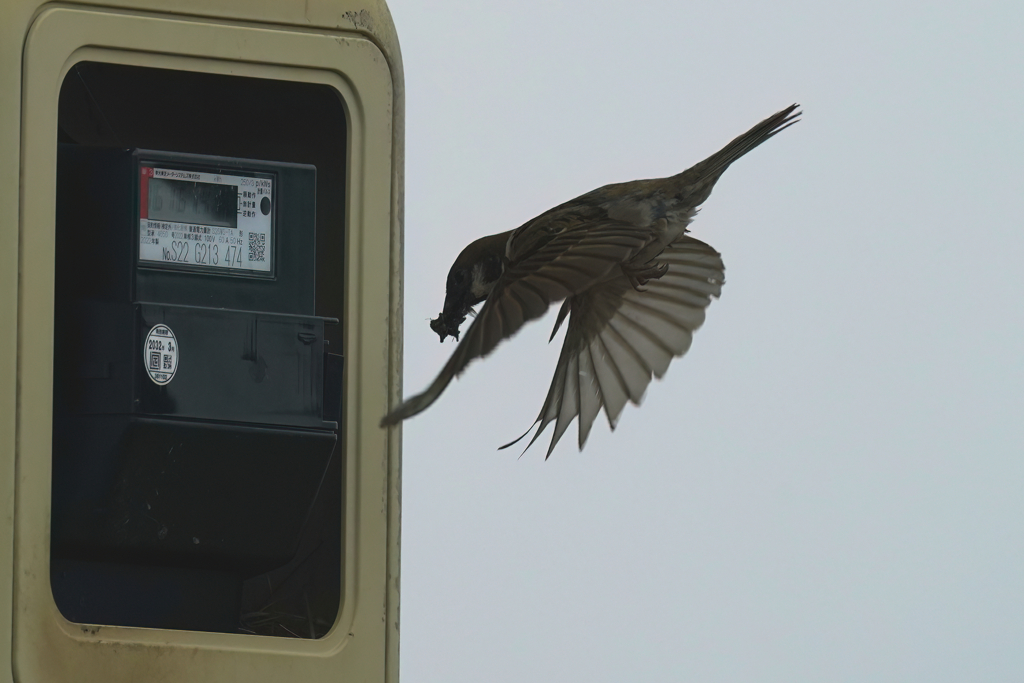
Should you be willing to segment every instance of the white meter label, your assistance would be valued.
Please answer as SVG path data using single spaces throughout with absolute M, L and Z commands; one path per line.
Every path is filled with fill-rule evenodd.
M 273 237 L 273 178 L 240 176 L 147 166 L 144 162 L 140 167 L 140 204 L 139 261 L 194 267 L 216 272 L 241 271 L 272 273 Z
M 173 379 L 178 365 L 179 350 L 175 336 L 169 327 L 163 324 L 158 324 L 152 328 L 145 339 L 143 351 L 144 363 L 148 374 L 152 381 L 159 385 L 166 385 Z

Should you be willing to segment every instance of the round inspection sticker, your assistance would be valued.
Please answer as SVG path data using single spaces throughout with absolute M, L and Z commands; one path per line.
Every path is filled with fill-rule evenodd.
M 179 352 L 177 341 L 173 333 L 169 327 L 163 324 L 158 324 L 152 328 L 145 339 L 143 353 L 144 361 L 147 372 L 152 381 L 159 385 L 167 385 L 173 378 L 177 369 Z

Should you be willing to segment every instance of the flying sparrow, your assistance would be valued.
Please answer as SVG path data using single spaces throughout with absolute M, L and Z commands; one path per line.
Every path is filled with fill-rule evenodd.
M 393 425 L 428 408 L 473 359 L 487 355 L 503 340 L 512 336 L 528 321 L 541 317 L 552 303 L 562 301 L 551 339 L 568 316 L 568 327 L 549 392 L 534 425 L 541 423 L 528 449 L 553 420 L 556 424 L 546 458 L 576 416 L 581 451 L 594 421 L 602 406 L 613 430 L 627 400 L 639 404 L 653 375 L 661 379 L 673 358 L 683 355 L 689 348 L 693 332 L 702 325 L 711 298 L 720 296 L 725 270 L 719 253 L 707 244 L 686 235 L 687 227 L 729 164 L 798 120 L 797 103 L 767 118 L 711 156 L 682 173 L 665 178 L 633 181 L 601 187 L 545 212 L 514 230 L 477 239 L 461 252 L 448 273 L 443 311 L 430 325 L 443 342 L 447 335 L 459 340 L 459 327 L 476 304 L 484 304 L 436 379 L 425 391 L 403 402 L 382 419 L 381 426 Z

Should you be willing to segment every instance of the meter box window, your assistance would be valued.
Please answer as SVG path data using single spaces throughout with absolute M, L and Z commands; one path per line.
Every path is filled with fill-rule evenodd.
M 72 68 L 61 91 L 58 166 L 54 348 L 53 491 L 51 517 L 51 585 L 58 608 L 71 622 L 316 637 L 331 627 L 340 596 L 340 409 L 343 363 L 340 332 L 342 312 L 343 193 L 317 191 L 325 186 L 344 187 L 345 119 L 338 96 L 323 86 L 88 63 Z M 273 124 L 289 106 L 312 112 L 308 129 L 274 130 Z M 133 110 L 147 101 L 143 117 Z

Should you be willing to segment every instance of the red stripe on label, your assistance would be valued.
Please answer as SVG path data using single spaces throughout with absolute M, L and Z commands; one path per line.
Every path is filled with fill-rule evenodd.
M 153 175 L 153 168 L 147 167 L 140 167 L 140 219 L 148 219 L 148 190 L 149 180 Z

